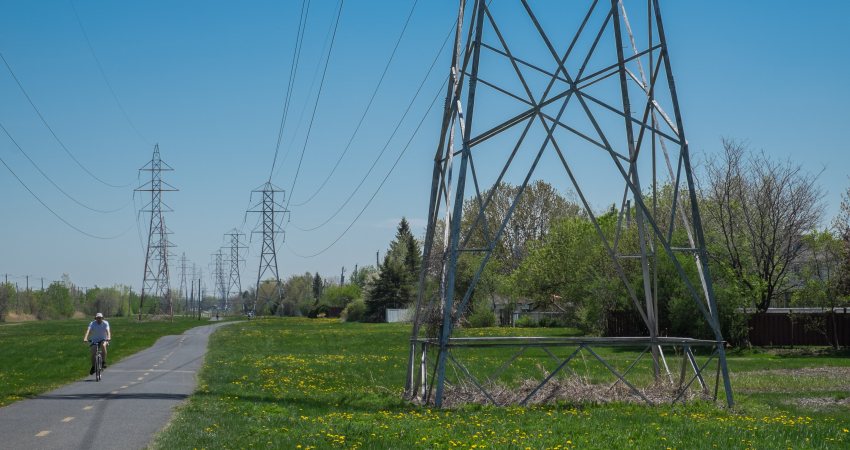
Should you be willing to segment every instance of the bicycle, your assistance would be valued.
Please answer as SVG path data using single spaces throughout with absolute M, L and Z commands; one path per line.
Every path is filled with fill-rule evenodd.
M 96 341 L 92 340 L 89 340 L 90 346 L 96 346 L 95 365 L 95 376 L 97 382 L 101 381 L 103 368 L 103 349 L 101 344 L 105 342 L 110 342 L 104 339 Z

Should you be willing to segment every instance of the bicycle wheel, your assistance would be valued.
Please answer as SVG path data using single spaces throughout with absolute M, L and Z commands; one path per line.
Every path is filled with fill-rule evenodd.
M 97 350 L 95 365 L 95 369 L 96 381 L 100 381 L 101 379 L 102 365 L 102 354 L 100 349 Z

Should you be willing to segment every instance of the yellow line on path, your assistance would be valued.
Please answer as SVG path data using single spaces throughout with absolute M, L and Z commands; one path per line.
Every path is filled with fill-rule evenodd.
M 75 417 L 71 416 L 65 418 L 61 421 L 66 423 L 71 421 L 75 419 Z
M 93 408 L 95 406 L 91 405 L 90 405 L 83 407 L 83 410 L 89 410 Z
M 47 435 L 52 432 L 49 430 L 45 430 L 40 432 L 35 435 L 37 437 L 43 437 Z

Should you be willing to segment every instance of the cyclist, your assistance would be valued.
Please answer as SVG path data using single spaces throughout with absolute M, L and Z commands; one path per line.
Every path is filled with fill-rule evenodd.
M 111 330 L 108 321 L 104 320 L 104 317 L 102 313 L 98 312 L 95 316 L 95 320 L 90 323 L 85 333 L 83 340 L 85 342 L 89 342 L 89 336 L 92 342 L 99 342 L 102 350 L 102 367 L 107 368 L 106 358 L 107 354 L 107 343 L 111 338 Z M 90 375 L 95 373 L 95 363 L 96 349 L 94 345 L 91 345 L 91 364 Z

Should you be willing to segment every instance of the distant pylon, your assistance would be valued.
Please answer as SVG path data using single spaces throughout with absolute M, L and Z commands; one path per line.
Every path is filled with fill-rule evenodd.
M 173 317 L 173 308 L 169 283 L 168 248 L 172 246 L 167 238 L 169 233 L 165 224 L 163 212 L 172 211 L 162 202 L 162 192 L 178 190 L 162 180 L 161 171 L 173 171 L 171 167 L 160 158 L 159 145 L 155 144 L 152 159 L 140 171 L 150 172 L 150 180 L 135 190 L 139 192 L 151 192 L 150 201 L 142 211 L 150 213 L 149 229 L 139 312 L 139 317 L 141 321 L 145 296 L 152 296 L 158 299 L 157 307 L 154 313 L 161 314 L 167 310 L 169 315 Z
M 252 200 L 254 192 L 260 194 L 262 198 L 247 212 L 262 213 L 261 231 L 254 230 L 253 233 L 262 233 L 262 243 L 254 303 L 250 310 L 254 312 L 259 301 L 267 302 L 273 300 L 276 308 L 280 306 L 282 299 L 282 288 L 279 275 L 276 254 L 275 235 L 284 233 L 278 222 L 288 212 L 282 204 L 275 199 L 275 193 L 282 193 L 281 197 L 285 196 L 285 192 L 270 182 L 266 183 L 252 191 Z M 274 286 L 271 293 L 266 290 L 261 290 L 261 282 L 266 274 L 273 276 Z
M 235 228 L 224 235 L 229 237 L 230 245 L 230 256 L 227 261 L 230 268 L 230 273 L 227 291 L 228 298 L 234 294 L 240 297 L 242 290 L 241 286 L 240 265 L 244 260 L 239 251 L 248 248 L 240 241 L 243 240 L 245 235 Z M 247 308 L 243 305 L 243 311 Z
M 187 262 L 185 252 L 181 254 L 180 267 L 179 295 L 180 295 L 184 301 L 185 305 L 185 310 L 188 311 L 189 309 L 188 299 L 187 272 Z
M 228 307 L 227 290 L 227 280 L 224 254 L 223 249 L 220 248 L 217 252 L 212 255 L 214 259 L 214 265 L 213 274 L 216 293 L 220 296 L 221 301 L 220 305 L 226 311 Z

